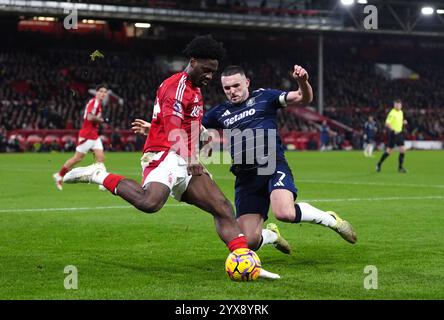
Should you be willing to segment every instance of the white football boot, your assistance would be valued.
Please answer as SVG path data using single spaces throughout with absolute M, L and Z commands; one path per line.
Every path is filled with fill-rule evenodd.
M 86 167 L 79 167 L 75 168 L 70 171 L 64 176 L 63 181 L 65 183 L 91 183 L 93 174 L 96 174 L 101 171 L 106 171 L 106 170 L 103 164 L 99 163 L 96 163 Z
M 53 176 L 53 178 L 55 182 L 57 189 L 61 191 L 63 190 L 62 184 L 63 182 L 63 178 L 58 174 L 60 173 L 54 173 Z

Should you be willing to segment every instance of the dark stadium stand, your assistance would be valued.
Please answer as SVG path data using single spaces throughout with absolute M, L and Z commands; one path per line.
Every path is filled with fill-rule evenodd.
M 131 119 L 139 118 L 150 119 L 154 95 L 160 81 L 172 72 L 165 67 L 165 61 L 178 56 L 188 38 L 178 34 L 168 42 L 163 39 L 127 39 L 115 38 L 111 35 L 71 35 L 62 37 L 31 32 L 4 35 L 5 46 L 0 51 L 0 150 L 17 150 L 17 142 L 11 135 L 17 138 L 21 150 L 28 150 L 35 145 L 46 145 L 49 149 L 59 147 L 64 149 L 72 147 L 64 132 L 29 134 L 16 136 L 16 130 L 66 129 L 69 135 L 76 136 L 75 130 L 80 127 L 84 107 L 91 94 L 87 91 L 98 83 L 106 82 L 113 91 L 123 99 L 123 105 L 113 100 L 108 106 L 108 122 L 102 127 L 109 141 L 108 148 L 114 150 L 125 147 L 134 151 L 140 144 L 125 131 L 120 135 L 111 133 L 129 129 Z M 372 113 L 381 127 L 393 100 L 401 97 L 404 101 L 406 118 L 408 119 L 407 138 L 411 140 L 444 139 L 444 94 L 439 76 L 444 70 L 443 62 L 434 58 L 437 54 L 433 46 L 426 52 L 430 58 L 427 63 L 407 47 L 423 45 L 417 42 L 391 41 L 392 47 L 386 48 L 387 39 L 356 40 L 351 36 L 339 40 L 334 37 L 326 37 L 325 44 L 327 54 L 325 58 L 325 116 L 351 127 L 351 132 L 333 128 L 339 141 L 334 148 L 362 147 L 362 140 L 358 136 L 368 115 Z M 279 39 L 265 36 L 253 38 L 244 37 L 230 39 L 219 30 L 215 30 L 216 37 L 220 36 L 229 53 L 222 66 L 232 63 L 242 65 L 252 81 L 252 88 L 266 87 L 288 89 L 294 88 L 287 75 L 288 71 L 295 62 L 307 67 L 316 94 L 317 72 L 314 40 L 308 36 L 293 40 L 288 50 L 276 52 L 275 45 Z M 318 130 L 319 124 L 282 111 L 279 117 L 279 123 L 284 142 L 297 149 L 307 149 L 318 148 Z M 420 78 L 416 80 L 387 80 L 375 72 L 374 62 L 402 63 L 419 74 Z M 203 92 L 207 109 L 225 99 L 217 79 Z M 89 54 L 98 48 L 104 52 L 105 58 L 92 61 Z M 255 51 L 258 41 L 265 44 L 260 53 Z M 288 41 L 288 35 L 283 34 L 281 41 Z M 384 138 L 381 130 L 379 138 L 382 142 Z M 313 106 L 317 104 L 316 97 Z

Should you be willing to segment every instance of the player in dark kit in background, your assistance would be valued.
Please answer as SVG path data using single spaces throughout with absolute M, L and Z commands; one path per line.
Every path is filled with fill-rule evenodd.
M 376 122 L 374 121 L 373 116 L 369 116 L 367 121 L 365 122 L 364 127 L 364 153 L 365 157 L 373 157 L 373 152 L 376 142 L 375 137 L 376 139 L 376 135 L 377 129 Z
M 379 172 L 381 171 L 381 167 L 383 163 L 392 152 L 397 145 L 399 147 L 398 170 L 399 173 L 407 173 L 407 172 L 403 165 L 405 156 L 405 151 L 403 130 L 403 126 L 407 124 L 407 122 L 404 118 L 402 107 L 402 101 L 398 99 L 394 101 L 394 106 L 387 116 L 385 123 L 386 128 L 388 136 L 388 142 L 387 147 L 376 167 L 376 171 Z
M 212 179 L 204 171 L 203 167 L 197 159 L 195 145 L 199 138 L 199 133 L 203 111 L 203 100 L 200 88 L 207 85 L 212 79 L 215 72 L 224 53 L 223 45 L 217 42 L 210 36 L 200 36 L 190 42 L 184 52 L 189 58 L 189 63 L 184 71 L 173 75 L 162 83 L 158 89 L 153 112 L 152 126 L 144 147 L 144 154 L 142 158 L 143 179 L 142 184 L 119 175 L 109 173 L 100 166 L 92 166 L 84 168 L 77 168 L 65 175 L 64 182 L 76 183 L 81 182 L 86 183 L 91 182 L 105 186 L 109 191 L 127 201 L 143 212 L 152 213 L 159 211 L 164 205 L 170 195 L 176 199 L 193 205 L 212 214 L 214 218 L 217 232 L 222 240 L 226 243 L 230 251 L 248 247 L 247 241 L 235 219 L 231 203 L 224 195 Z M 171 135 L 174 131 L 192 138 L 182 141 L 182 145 L 176 144 Z M 192 126 L 197 127 L 197 131 L 193 132 Z
M 305 203 L 295 204 L 297 193 L 292 174 L 284 155 L 284 150 L 279 135 L 275 134 L 274 150 L 266 150 L 265 158 L 268 160 L 259 162 L 256 158 L 253 164 L 243 162 L 248 156 L 243 154 L 241 163 L 236 163 L 236 148 L 231 144 L 231 153 L 234 163 L 230 169 L 236 177 L 235 186 L 235 201 L 237 218 L 240 225 L 247 237 L 250 248 L 257 249 L 266 244 L 275 241 L 275 235 L 262 232 L 262 223 L 268 219 L 268 211 L 271 203 L 272 210 L 278 220 L 292 223 L 309 222 L 324 225 L 334 230 L 350 243 L 355 243 L 357 239 L 351 224 L 341 218 L 334 212 L 325 212 Z M 255 149 L 266 149 L 269 136 L 277 131 L 277 110 L 281 108 L 305 105 L 311 102 L 313 96 L 312 89 L 308 81 L 308 73 L 301 67 L 295 64 L 292 76 L 299 86 L 299 90 L 287 92 L 271 89 L 260 89 L 249 93 L 249 80 L 240 66 L 230 66 L 223 71 L 221 79 L 223 88 L 228 101 L 213 108 L 205 114 L 202 123 L 206 128 L 227 129 L 239 129 L 241 133 L 249 129 L 255 132 Z M 275 169 L 271 174 L 261 174 L 259 170 L 273 160 L 276 164 Z M 245 144 L 241 152 L 245 153 L 250 148 L 245 148 Z

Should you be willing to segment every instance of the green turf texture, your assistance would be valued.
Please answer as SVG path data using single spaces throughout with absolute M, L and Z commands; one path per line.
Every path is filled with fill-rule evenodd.
M 334 232 L 321 226 L 308 224 L 297 225 L 277 222 L 282 233 L 294 247 L 293 255 L 284 255 L 270 245 L 257 251 L 265 268 L 282 276 L 278 281 L 263 280 L 247 283 L 236 283 L 229 280 L 224 270 L 224 262 L 229 252 L 216 234 L 212 217 L 198 209 L 169 200 L 166 207 L 156 214 L 146 214 L 129 207 L 125 201 L 106 192 L 98 191 L 97 185 L 65 185 L 62 192 L 56 190 L 51 177 L 71 154 L 0 154 L 0 299 L 291 299 L 444 299 L 443 267 L 444 229 L 444 186 L 443 151 L 413 151 L 407 153 L 405 163 L 408 174 L 398 174 L 396 153 L 385 162 L 381 174 L 373 171 L 380 154 L 371 159 L 365 158 L 361 152 L 294 152 L 286 154 L 299 189 L 299 198 L 325 210 L 333 210 L 353 223 L 358 235 L 358 244 L 348 244 Z M 139 153 L 107 153 L 107 167 L 109 171 L 122 174 L 140 181 Z M 234 199 L 233 178 L 226 165 L 208 165 L 215 179 L 229 199 Z M 64 267 L 74 265 L 78 270 L 78 290 L 64 289 Z M 378 289 L 368 290 L 364 288 L 364 268 L 368 265 L 376 266 L 378 273 Z M 90 156 L 83 161 L 85 165 L 93 162 Z M 47 208 L 63 208 L 48 212 Z M 276 221 L 270 212 L 270 221 Z

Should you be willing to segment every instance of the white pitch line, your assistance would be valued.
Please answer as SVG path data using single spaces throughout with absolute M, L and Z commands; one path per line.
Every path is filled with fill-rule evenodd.
M 334 184 L 351 185 L 362 185 L 390 187 L 421 187 L 440 188 L 444 188 L 444 185 L 440 185 L 418 184 L 397 184 L 393 183 L 375 182 L 366 182 L 344 181 L 325 180 L 305 179 L 299 179 L 295 178 L 295 183 L 301 182 L 314 183 Z M 225 180 L 235 180 L 231 177 L 221 176 L 215 176 L 214 179 Z
M 345 202 L 368 201 L 387 201 L 410 200 L 444 200 L 444 196 L 413 196 L 411 197 L 380 197 L 358 198 L 343 198 L 321 199 L 299 199 L 298 202 Z M 124 206 L 108 206 L 86 207 L 77 207 L 55 208 L 39 208 L 17 209 L 0 209 L 0 213 L 13 213 L 36 212 L 41 212 L 64 211 L 77 211 L 96 210 L 105 209 L 109 210 L 116 209 L 129 209 L 135 207 L 128 205 Z M 173 207 L 190 206 L 189 204 L 183 203 L 178 203 L 176 204 L 166 204 L 165 207 Z
M 85 207 L 76 207 L 54 208 L 39 208 L 17 209 L 0 209 L 0 213 L 11 213 L 32 212 L 40 212 L 63 211 L 81 211 L 94 210 L 107 209 L 105 210 L 114 209 L 126 209 L 135 208 L 135 207 L 128 205 L 124 205 L 126 206 L 107 206 Z M 173 207 L 188 206 L 188 204 L 184 203 L 179 203 L 177 204 L 165 204 L 164 207 Z
M 403 184 L 399 183 L 369 182 L 350 181 L 328 180 L 306 179 L 297 179 L 296 177 L 295 181 L 296 183 L 300 182 L 313 183 L 329 184 L 352 185 L 374 186 L 391 187 L 408 187 L 435 188 L 444 189 L 444 185 L 422 184 L 417 184 L 407 183 Z M 16 168 L 11 168 L 7 171 L 33 172 L 42 172 L 43 169 Z M 135 170 L 133 171 L 121 171 L 116 173 L 129 176 L 141 176 L 140 170 Z M 234 181 L 236 177 L 229 175 L 231 176 L 213 176 L 214 179 L 219 180 L 229 180 Z M 4 166 L 0 166 L 1 169 L 9 168 Z
M 296 183 L 298 181 L 312 183 L 338 184 L 351 185 L 367 185 L 372 186 L 403 187 L 421 187 L 440 188 L 444 188 L 444 185 L 439 185 L 417 184 L 397 184 L 393 183 L 373 182 L 361 182 L 339 181 L 321 180 L 307 179 L 295 179 Z
M 415 196 L 411 197 L 380 197 L 362 198 L 358 198 L 328 199 L 307 199 L 297 201 L 299 202 L 343 202 L 364 201 L 391 201 L 396 200 L 394 201 L 401 200 L 439 200 L 443 199 L 444 201 L 444 196 Z

